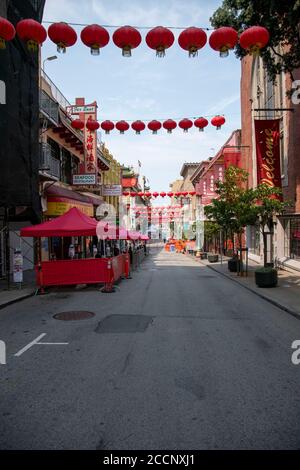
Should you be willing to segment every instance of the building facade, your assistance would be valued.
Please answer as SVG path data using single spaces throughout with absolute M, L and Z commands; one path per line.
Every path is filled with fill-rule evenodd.
M 249 172 L 249 187 L 257 187 L 257 163 L 255 130 L 254 126 L 255 120 L 279 120 L 280 138 L 280 158 L 281 186 L 284 200 L 290 203 L 283 216 L 277 218 L 274 228 L 274 234 L 270 248 L 270 259 L 283 263 L 287 268 L 300 269 L 300 160 L 299 156 L 300 140 L 300 105 L 291 92 L 294 80 L 300 80 L 300 70 L 293 71 L 293 80 L 289 74 L 283 72 L 277 76 L 275 84 L 270 79 L 260 57 L 247 56 L 242 61 L 241 92 L 242 138 L 242 145 L 250 149 L 241 156 L 241 166 Z M 263 254 L 262 238 L 257 227 L 247 227 L 247 242 L 251 258 L 261 263 Z
M 197 230 L 197 249 L 208 249 L 209 241 L 206 236 L 206 222 L 207 222 L 204 211 L 205 206 L 209 205 L 213 199 L 217 197 L 216 190 L 216 181 L 223 181 L 225 170 L 231 165 L 238 167 L 240 167 L 241 157 L 243 153 L 243 149 L 241 146 L 241 130 L 235 130 L 216 154 L 215 156 L 201 162 L 194 171 L 190 178 L 196 193 L 195 199 Z M 227 249 L 227 240 L 224 240 L 224 243 Z M 219 242 L 219 240 L 213 244 L 216 246 Z

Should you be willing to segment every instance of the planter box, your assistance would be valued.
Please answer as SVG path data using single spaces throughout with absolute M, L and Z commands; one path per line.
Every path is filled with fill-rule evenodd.
M 257 286 L 260 287 L 276 287 L 277 285 L 278 280 L 277 271 L 274 269 L 267 271 L 258 271 L 260 270 L 255 271 L 255 281 Z
M 208 254 L 207 258 L 210 263 L 218 262 L 219 256 L 217 255 L 212 254 Z
M 207 259 L 208 254 L 206 253 L 208 252 L 202 252 L 201 254 L 200 252 L 200 257 L 203 261 L 203 259 Z

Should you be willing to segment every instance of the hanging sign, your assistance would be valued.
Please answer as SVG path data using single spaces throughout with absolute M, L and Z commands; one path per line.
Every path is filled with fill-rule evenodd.
M 276 187 L 281 188 L 280 150 L 280 142 L 279 119 L 272 120 L 255 120 L 256 153 L 257 163 L 257 184 L 264 184 L 270 187 Z
M 95 185 L 96 183 L 96 174 L 74 174 L 72 184 L 81 186 L 82 185 L 84 186 L 89 185 Z
M 121 196 L 122 194 L 122 186 L 117 184 L 104 184 L 102 187 L 102 195 L 105 196 Z

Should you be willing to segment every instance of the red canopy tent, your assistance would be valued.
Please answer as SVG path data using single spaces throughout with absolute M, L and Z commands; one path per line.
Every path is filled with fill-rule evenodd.
M 60 285 L 66 285 L 86 283 L 86 284 L 102 282 L 110 286 L 109 291 L 111 291 L 112 282 L 117 280 L 124 274 L 128 278 L 129 266 L 128 254 L 120 254 L 119 256 L 113 257 L 111 261 L 105 258 L 99 258 L 43 261 L 39 261 L 36 267 L 37 283 L 43 291 L 43 286 Z M 76 208 L 72 208 L 63 215 L 52 220 L 37 225 L 24 228 L 21 231 L 21 237 L 58 237 L 95 236 L 102 232 L 102 239 L 108 238 L 111 233 L 116 235 L 110 239 L 117 239 L 118 233 L 117 228 L 112 226 L 105 222 L 100 222 L 84 214 Z
M 128 232 L 125 228 L 116 226 L 104 221 L 99 222 L 83 213 L 78 209 L 74 207 L 61 216 L 47 222 L 21 229 L 21 237 L 60 237 L 83 236 L 98 236 L 99 239 L 108 239 L 115 240 L 117 239 L 126 240 L 130 239 Z
M 21 237 L 54 237 L 89 236 L 96 236 L 96 229 L 98 222 L 94 219 L 84 214 L 77 208 L 73 207 L 63 215 L 52 220 L 36 225 L 21 229 Z

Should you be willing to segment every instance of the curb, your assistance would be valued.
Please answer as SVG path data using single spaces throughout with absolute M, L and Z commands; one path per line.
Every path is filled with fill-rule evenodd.
M 263 299 L 282 310 L 291 315 L 299 320 L 300 320 L 300 314 L 278 302 L 260 293 L 248 286 L 242 283 L 238 280 L 233 278 L 225 273 L 221 272 L 212 266 L 204 264 L 200 262 L 200 264 L 207 267 L 217 273 L 225 277 L 238 284 L 259 297 Z
M 0 311 L 8 306 L 26 299 L 31 297 L 34 296 L 35 292 L 34 290 L 33 292 L 29 294 L 25 294 L 24 296 L 21 296 L 15 299 L 8 301 L 4 303 L 0 303 Z

